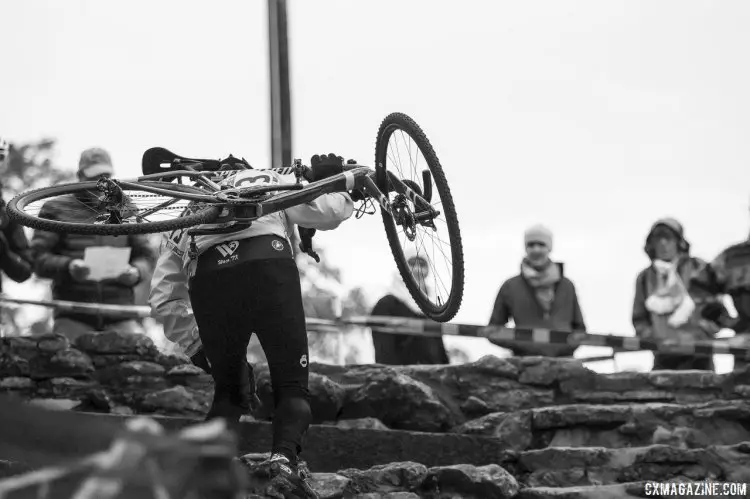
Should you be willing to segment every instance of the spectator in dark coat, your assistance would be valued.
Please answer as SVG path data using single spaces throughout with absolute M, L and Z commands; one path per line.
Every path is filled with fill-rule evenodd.
M 701 314 L 707 319 L 714 321 L 722 327 L 734 330 L 735 336 L 729 342 L 741 347 L 750 347 L 750 238 L 727 248 L 723 251 L 712 261 L 695 274 L 690 284 L 690 291 L 693 295 L 701 297 L 718 297 L 725 294 L 729 295 L 737 312 L 737 317 L 731 318 L 724 306 L 714 305 L 707 305 Z M 740 356 L 734 356 L 734 370 L 744 370 L 750 363 Z
M 683 339 L 687 341 L 710 340 L 720 329 L 716 324 L 703 318 L 700 313 L 708 300 L 698 300 L 687 291 L 691 280 L 706 264 L 703 260 L 690 256 L 690 246 L 684 236 L 683 226 L 674 218 L 664 218 L 655 222 L 648 233 L 644 249 L 653 263 L 637 275 L 632 318 L 637 337 L 659 341 Z M 688 369 L 713 370 L 713 362 L 711 357 L 654 352 L 654 370 L 681 370 Z
M 6 203 L 3 196 L 3 185 L 0 181 L 0 270 L 8 277 L 14 281 L 20 283 L 29 279 L 32 274 L 32 258 L 28 241 L 22 227 L 15 222 L 9 219 L 6 209 Z M 3 166 L 8 160 L 10 152 L 10 144 L 0 136 L 0 171 L 4 170 Z M 0 294 L 2 290 L 2 275 L 0 275 Z
M 5 207 L 5 203 L 2 196 L 2 192 L 0 192 L 0 269 L 4 274 L 15 282 L 21 283 L 32 277 L 33 261 L 29 247 L 29 243 L 23 230 L 23 227 L 8 218 Z M 0 292 L 3 292 L 2 283 L 2 275 L 0 275 Z M 2 186 L 0 183 L 0 190 Z
M 449 364 L 449 360 L 442 337 L 429 337 L 378 332 L 377 328 L 373 328 L 372 333 L 376 362 L 381 364 L 398 365 L 427 364 Z M 395 278 L 390 291 L 376 303 L 371 312 L 371 316 L 381 316 L 415 318 L 425 318 L 404 284 L 400 275 Z M 407 261 L 412 273 L 420 284 L 423 291 L 429 295 L 429 287 L 427 283 L 430 274 L 430 270 L 426 259 L 415 253 L 407 253 Z
M 586 329 L 574 285 L 564 274 L 563 264 L 554 262 L 549 258 L 554 243 L 551 231 L 544 226 L 536 225 L 527 230 L 524 237 L 526 256 L 522 261 L 520 274 L 504 282 L 497 295 L 488 325 L 505 326 L 512 318 L 516 327 L 521 329 L 542 328 L 561 331 L 575 331 L 584 332 Z M 542 344 L 522 344 L 508 340 L 494 340 L 497 345 L 512 350 L 516 356 L 529 356 L 538 355 L 554 357 L 572 356 L 577 347 L 566 345 Z
M 52 299 L 78 302 L 120 305 L 135 305 L 134 287 L 144 278 L 148 279 L 156 259 L 156 252 L 145 235 L 106 236 L 69 234 L 36 230 L 33 235 L 31 244 L 35 261 L 35 271 L 39 277 L 52 279 Z M 143 333 L 143 328 L 139 321 L 101 314 L 89 314 L 56 310 L 54 332 L 64 335 L 73 340 L 86 332 L 112 330 Z M 121 247 L 131 247 L 129 267 L 116 278 L 102 281 L 92 281 L 87 278 L 91 271 L 83 260 L 85 248 L 94 246 Z M 86 209 L 87 196 L 70 194 L 58 197 L 45 202 L 40 211 L 40 217 L 67 221 L 86 220 L 90 218 L 90 212 Z M 94 180 L 114 173 L 109 153 L 96 147 L 83 152 L 79 164 L 78 177 L 80 181 Z

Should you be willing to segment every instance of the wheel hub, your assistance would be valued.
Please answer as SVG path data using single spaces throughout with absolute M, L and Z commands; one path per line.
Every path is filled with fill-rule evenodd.
M 101 209 L 107 212 L 96 217 L 95 223 L 100 224 L 122 224 L 124 219 L 134 214 L 130 200 L 124 193 L 120 185 L 114 180 L 107 178 L 102 178 L 97 181 L 96 187 L 102 194 L 98 199 Z M 137 213 L 137 207 L 134 212 Z
M 393 204 L 394 210 L 394 217 L 396 224 L 404 228 L 404 233 L 410 241 L 414 241 L 416 237 L 416 220 L 406 200 L 406 197 L 402 194 L 398 194 Z

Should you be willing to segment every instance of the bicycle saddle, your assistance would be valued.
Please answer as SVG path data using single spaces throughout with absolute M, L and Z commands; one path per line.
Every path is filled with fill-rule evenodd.
M 142 171 L 143 175 L 147 175 L 172 171 L 185 170 L 188 163 L 194 170 L 212 172 L 229 169 L 233 170 L 253 168 L 244 158 L 240 159 L 236 158 L 231 155 L 223 160 L 189 158 L 178 155 L 162 147 L 154 147 L 145 151 L 142 158 Z

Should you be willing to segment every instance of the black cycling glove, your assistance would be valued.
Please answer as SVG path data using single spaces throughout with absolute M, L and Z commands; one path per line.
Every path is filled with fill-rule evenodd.
M 310 160 L 313 177 L 313 181 L 318 181 L 335 175 L 343 172 L 343 167 L 344 161 L 343 157 L 331 153 L 327 155 L 314 155 Z

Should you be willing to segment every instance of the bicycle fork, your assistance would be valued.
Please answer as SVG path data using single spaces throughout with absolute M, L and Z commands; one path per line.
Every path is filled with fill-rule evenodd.
M 423 171 L 424 193 L 419 192 L 419 186 L 411 181 L 398 179 L 392 172 L 386 172 L 382 163 L 377 165 L 375 175 L 381 184 L 386 184 L 382 190 L 370 176 L 363 177 L 361 188 L 372 197 L 376 199 L 381 208 L 391 215 L 399 226 L 403 226 L 405 234 L 409 240 L 413 241 L 416 236 L 415 228 L 417 223 L 437 230 L 433 222 L 434 218 L 440 215 L 440 211 L 434 209 L 430 204 L 432 196 L 432 179 L 429 171 Z M 398 193 L 392 203 L 388 198 L 388 193 L 394 191 Z M 413 213 L 406 200 L 411 201 L 415 209 Z

